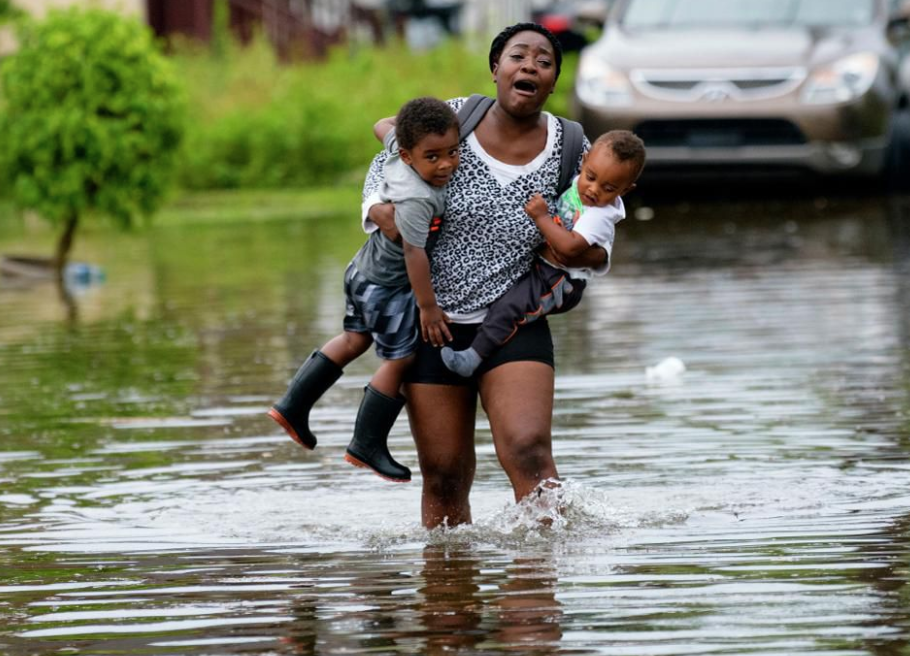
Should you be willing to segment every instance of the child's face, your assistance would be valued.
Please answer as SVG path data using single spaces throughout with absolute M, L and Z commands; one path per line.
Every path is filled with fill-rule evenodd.
M 637 170 L 632 162 L 621 162 L 617 160 L 610 147 L 606 144 L 602 144 L 595 147 L 586 154 L 583 160 L 582 167 L 578 182 L 579 195 L 583 204 L 596 207 L 604 207 L 613 203 L 616 198 L 634 189 L 637 175 Z
M 400 154 L 403 161 L 414 169 L 423 180 L 435 187 L 443 187 L 448 183 L 459 164 L 459 134 L 456 127 L 452 127 L 445 135 L 433 134 L 425 135 L 412 149 L 400 149 Z

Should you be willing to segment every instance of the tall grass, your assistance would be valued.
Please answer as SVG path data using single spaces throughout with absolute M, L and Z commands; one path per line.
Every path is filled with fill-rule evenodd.
M 185 190 L 252 189 L 292 189 L 339 184 L 357 185 L 379 146 L 372 136 L 372 125 L 380 117 L 393 115 L 406 100 L 427 94 L 445 99 L 477 93 L 495 94 L 487 62 L 488 39 L 450 40 L 429 51 L 416 52 L 397 42 L 381 48 L 363 45 L 338 47 L 325 61 L 281 63 L 265 38 L 260 36 L 244 47 L 227 37 L 208 47 L 190 43 L 178 44 L 171 53 L 188 94 L 188 124 L 177 170 L 178 185 Z M 557 89 L 546 108 L 557 114 L 568 115 L 568 99 L 576 62 L 575 56 L 566 55 Z M 0 170 L 0 197 L 9 192 L 6 177 Z M 4 101 L 0 93 L 0 112 Z
M 412 52 L 400 43 L 383 47 L 345 47 L 337 49 L 325 61 L 288 64 L 279 62 L 265 39 L 258 38 L 245 48 L 233 43 L 213 51 L 187 45 L 178 48 L 175 56 L 190 96 L 190 124 L 179 169 L 180 184 L 187 189 L 262 188 L 300 187 L 358 181 L 379 146 L 372 136 L 371 126 L 380 117 L 393 115 L 407 99 L 428 94 L 446 99 L 478 92 L 492 94 L 494 89 L 486 61 L 486 43 L 475 47 L 464 41 L 449 41 L 427 52 Z M 563 67 L 563 78 L 547 109 L 564 115 L 575 61 L 569 56 Z

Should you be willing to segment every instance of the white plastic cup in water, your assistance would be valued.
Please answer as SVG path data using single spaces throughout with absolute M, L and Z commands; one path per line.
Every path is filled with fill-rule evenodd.
M 646 377 L 649 381 L 656 382 L 666 382 L 679 380 L 682 375 L 686 370 L 685 364 L 678 358 L 673 355 L 664 359 L 654 366 L 646 367 Z

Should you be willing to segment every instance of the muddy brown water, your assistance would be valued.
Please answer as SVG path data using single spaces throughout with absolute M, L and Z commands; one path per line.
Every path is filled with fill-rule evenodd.
M 910 640 L 910 200 L 803 197 L 774 202 L 659 201 L 620 226 L 613 273 L 589 287 L 583 306 L 551 322 L 558 349 L 554 448 L 564 487 L 553 502 L 566 508 L 549 530 L 538 524 L 548 505 L 514 505 L 493 450 L 485 416 L 478 414 L 478 474 L 472 498 L 475 525 L 428 533 L 419 526 L 419 482 L 394 486 L 342 462 L 359 395 L 376 362 L 372 355 L 353 365 L 312 414 L 321 446 L 307 454 L 284 436 L 263 414 L 301 360 L 340 326 L 342 269 L 361 238 L 349 217 L 158 228 L 132 235 L 96 230 L 80 236 L 78 255 L 105 267 L 106 281 L 77 289 L 78 319 L 68 322 L 51 286 L 0 281 L 0 654 L 43 654 L 631 654 L 907 654 Z M 47 236 L 16 224 L 0 233 L 0 251 L 34 249 Z M 416 458 L 404 418 L 390 437 L 394 454 L 416 470 Z M 649 378 L 647 370 L 672 356 L 686 363 L 683 375 Z

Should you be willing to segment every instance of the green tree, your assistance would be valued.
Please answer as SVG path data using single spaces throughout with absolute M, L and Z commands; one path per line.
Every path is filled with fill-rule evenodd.
M 10 0 L 0 0 L 0 24 L 6 19 L 14 15 L 15 11 L 15 7 L 11 4 Z
M 0 167 L 8 181 L 15 204 L 63 227 L 54 258 L 60 280 L 79 221 L 86 216 L 107 215 L 126 228 L 140 216 L 149 217 L 159 205 L 169 185 L 185 122 L 183 95 L 170 62 L 159 51 L 148 28 L 137 20 L 104 10 L 75 8 L 51 13 L 42 21 L 25 21 L 19 26 L 19 50 L 0 64 L 3 103 L 0 112 Z

